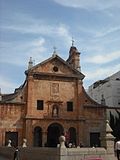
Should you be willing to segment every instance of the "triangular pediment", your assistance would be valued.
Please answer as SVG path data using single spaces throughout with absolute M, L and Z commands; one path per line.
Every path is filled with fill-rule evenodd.
M 55 74 L 56 76 L 59 75 L 65 75 L 71 77 L 69 76 L 73 77 L 75 76 L 76 77 L 80 77 L 78 78 L 83 79 L 84 77 L 84 75 L 82 73 L 75 69 L 69 64 L 60 57 L 57 55 L 53 55 L 53 56 L 46 60 L 36 65 L 27 71 L 27 73 L 38 73 L 51 74 Z

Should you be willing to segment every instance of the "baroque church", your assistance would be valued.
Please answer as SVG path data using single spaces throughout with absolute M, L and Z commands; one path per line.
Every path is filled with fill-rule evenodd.
M 28 68 L 25 72 L 26 78 L 23 84 L 19 88 L 15 89 L 14 93 L 10 94 L 1 94 L 0 97 L 0 145 L 3 146 L 7 144 L 9 139 L 12 141 L 12 145 L 16 147 L 22 145 L 23 138 L 27 139 L 27 146 L 41 147 L 45 146 L 50 147 L 56 147 L 59 142 L 59 136 L 64 134 L 66 138 L 66 144 L 71 143 L 77 146 L 81 143 L 85 146 L 103 146 L 100 140 L 105 134 L 106 108 L 106 106 L 98 104 L 88 96 L 83 86 L 83 80 L 85 76 L 81 73 L 80 66 L 80 53 L 75 46 L 71 45 L 69 52 L 69 55 L 67 61 L 58 56 L 55 51 L 51 57 L 42 62 L 34 66 L 31 57 L 30 59 Z

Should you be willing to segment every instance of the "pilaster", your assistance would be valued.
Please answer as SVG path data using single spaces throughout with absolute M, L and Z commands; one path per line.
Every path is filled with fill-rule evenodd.
M 45 145 L 47 142 L 47 131 L 45 129 L 42 133 L 42 146 L 45 147 Z

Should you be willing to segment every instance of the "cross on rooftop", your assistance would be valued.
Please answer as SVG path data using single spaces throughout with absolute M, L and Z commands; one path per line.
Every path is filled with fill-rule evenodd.
M 56 53 L 56 49 L 57 49 L 54 45 L 53 49 L 53 53 Z
M 72 46 L 74 46 L 74 42 L 75 42 L 72 36 Z

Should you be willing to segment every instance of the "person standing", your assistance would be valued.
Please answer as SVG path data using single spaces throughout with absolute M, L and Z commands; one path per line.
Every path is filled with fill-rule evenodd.
M 120 140 L 118 140 L 115 145 L 116 155 L 117 155 L 117 159 L 120 160 Z
M 14 159 L 12 160 L 20 160 L 19 157 L 19 152 L 18 147 L 17 147 L 14 153 Z

